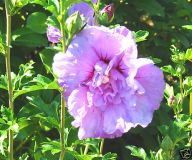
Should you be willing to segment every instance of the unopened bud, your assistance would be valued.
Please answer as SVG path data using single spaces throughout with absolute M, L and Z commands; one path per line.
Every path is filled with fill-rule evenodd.
M 53 26 L 48 26 L 47 31 L 47 37 L 49 41 L 53 43 L 57 43 L 60 42 L 61 36 L 62 38 L 61 31 L 59 29 Z
M 114 4 L 110 4 L 106 6 L 105 6 L 101 12 L 102 13 L 106 13 L 108 17 L 108 21 L 111 22 L 113 20 L 115 8 L 114 10 Z
M 83 23 L 80 15 L 79 12 L 75 12 L 75 13 L 69 16 L 66 22 L 66 26 L 68 31 L 70 35 L 71 36 L 72 36 L 77 33 L 82 29 L 83 25 Z
M 173 106 L 176 102 L 176 97 L 173 95 L 171 95 L 168 100 L 168 104 L 169 106 Z
M 107 24 L 111 22 L 112 22 L 112 21 L 114 17 L 114 10 L 115 12 L 114 6 L 115 5 L 111 4 L 106 6 L 101 10 L 99 17 L 98 18 L 101 24 Z

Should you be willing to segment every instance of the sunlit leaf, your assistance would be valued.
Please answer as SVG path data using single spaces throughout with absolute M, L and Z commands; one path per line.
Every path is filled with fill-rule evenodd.
M 149 32 L 148 31 L 144 31 L 140 30 L 141 31 L 138 31 L 134 33 L 134 38 L 135 36 L 136 42 L 138 42 L 145 41 L 149 34 Z
M 27 28 L 28 28 L 37 33 L 38 33 L 42 34 L 46 32 L 47 25 L 46 24 L 47 17 L 45 13 L 41 12 L 33 12 L 32 14 L 28 16 L 27 21 Z
M 147 156 L 147 155 L 144 149 L 143 148 L 139 148 L 135 146 L 126 146 L 126 149 L 127 147 L 130 151 L 131 149 L 131 155 L 135 156 L 136 157 L 143 158 L 141 159 L 146 160 Z

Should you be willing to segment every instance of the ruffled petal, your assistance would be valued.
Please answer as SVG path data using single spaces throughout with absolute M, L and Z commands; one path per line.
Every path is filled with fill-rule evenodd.
M 86 97 L 87 95 L 87 88 L 85 87 L 81 87 L 77 89 L 72 91 L 72 92 L 69 97 L 67 102 L 68 110 L 71 115 L 75 117 L 75 121 L 72 123 L 77 127 L 78 125 L 79 127 L 83 118 L 87 114 L 88 108 L 88 102 Z
M 138 124 L 144 127 L 145 127 L 151 122 L 153 115 L 153 113 L 157 108 L 158 110 L 161 100 L 162 102 L 165 85 L 165 84 L 162 71 L 157 67 L 155 66 L 154 65 L 152 61 L 144 58 L 140 59 L 138 59 L 135 61 L 138 68 L 137 73 L 135 77 L 135 84 L 136 88 L 135 89 L 136 91 L 134 95 L 131 96 L 135 99 L 136 104 L 135 106 L 129 107 L 127 108 L 132 122 L 134 125 L 138 125 Z
M 114 31 L 112 32 L 117 33 L 124 36 L 125 38 L 125 39 L 122 43 L 125 47 L 126 45 L 126 51 L 123 53 L 127 53 L 126 54 L 124 59 L 128 59 L 137 58 L 138 50 L 137 52 L 137 47 L 134 36 L 133 35 L 132 31 L 131 31 L 125 27 L 123 26 L 118 26 L 112 30 Z
M 144 88 L 145 92 L 146 99 L 148 99 L 150 106 L 151 109 L 154 110 L 158 109 L 161 101 L 162 101 L 165 87 L 165 83 L 164 79 L 163 72 L 151 62 L 147 59 L 141 58 L 143 59 L 138 59 L 138 64 L 139 66 L 138 71 L 135 78 L 141 85 Z M 148 63 L 144 63 L 143 61 L 147 62 L 148 60 Z M 143 66 L 140 65 L 143 64 Z
M 130 49 L 132 44 L 133 43 L 129 44 L 129 41 L 127 41 L 126 37 L 120 34 L 113 33 L 112 30 L 109 29 L 105 27 L 89 26 L 88 26 L 78 35 L 82 37 L 85 37 L 88 41 L 90 43 L 86 43 L 90 45 L 91 45 L 95 52 L 102 60 L 107 62 L 111 60 L 113 57 L 114 56 L 119 54 L 125 51 L 129 51 L 128 50 L 131 52 L 129 54 L 137 54 L 134 52 L 132 53 L 132 49 Z M 138 55 L 134 55 L 136 56 Z
M 110 134 L 112 134 L 118 131 L 121 131 L 119 132 L 124 133 L 128 131 L 132 126 L 131 122 L 130 124 L 129 121 L 129 117 L 128 117 L 124 106 L 121 104 L 122 105 L 111 106 L 106 109 L 104 113 L 103 129 L 105 133 Z
M 89 138 L 90 137 L 95 138 L 101 136 L 102 128 L 101 124 L 102 120 L 102 115 L 100 111 L 95 108 L 96 109 L 89 109 L 88 113 L 86 115 L 83 119 L 81 125 L 79 129 L 78 135 L 79 139 Z

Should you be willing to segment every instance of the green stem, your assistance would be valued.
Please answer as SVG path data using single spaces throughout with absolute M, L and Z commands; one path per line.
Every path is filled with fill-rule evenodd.
M 190 93 L 190 99 L 189 110 L 189 114 L 192 115 L 192 93 Z
M 63 53 L 65 53 L 66 47 L 65 32 L 65 19 L 64 21 L 65 12 L 63 8 L 63 4 L 64 6 L 63 1 L 64 0 L 60 0 L 60 20 L 59 18 L 61 32 L 62 36 L 61 41 L 62 45 L 62 49 Z
M 96 8 L 95 6 L 94 8 L 95 16 L 95 20 L 94 25 L 98 26 L 99 25 L 98 22 L 99 10 L 100 0 L 97 0 Z
M 65 102 L 63 94 L 63 90 L 61 93 L 61 110 L 60 115 L 61 113 L 60 118 L 60 141 L 61 147 L 60 160 L 64 160 L 65 152 L 64 135 L 65 137 L 64 133 L 65 127 Z M 60 21 L 60 26 L 62 37 L 61 41 L 62 45 L 62 52 L 65 53 L 66 48 L 65 31 L 65 22 L 64 18 L 65 14 L 65 10 L 63 9 L 64 3 L 63 5 L 63 0 L 60 0 L 60 18 L 59 23 Z
M 30 138 L 34 135 L 32 134 L 29 136 L 17 146 L 14 150 L 15 154 L 16 153 L 21 149 L 23 148 L 23 147 L 29 139 L 32 139 Z
M 184 95 L 183 84 L 183 79 L 181 74 L 179 77 L 180 85 L 181 99 L 181 106 L 182 108 L 183 106 Z M 180 111 L 179 111 L 180 113 L 181 109 L 180 107 Z
M 97 13 L 99 10 L 100 0 L 98 0 L 97 3 Z
M 11 80 L 12 80 L 11 77 L 11 71 L 10 54 L 11 37 L 11 15 L 9 9 L 9 1 L 7 0 L 5 0 L 6 19 L 6 52 L 5 57 L 6 67 L 6 71 L 8 82 L 8 87 L 9 103 L 9 107 L 12 111 L 12 112 L 14 111 L 13 98 L 13 92 Z M 8 135 L 9 146 L 8 149 L 8 156 L 9 160 L 13 160 L 13 131 L 10 129 L 9 128 Z
M 86 144 L 84 152 L 84 156 L 85 155 L 88 153 L 89 147 L 91 145 L 87 144 Z
M 101 140 L 100 149 L 100 153 L 102 156 L 104 145 L 104 139 Z
M 65 127 L 64 129 L 65 125 L 65 102 L 64 97 L 62 92 L 61 95 L 61 106 L 60 121 L 60 130 L 61 128 L 60 133 L 60 139 L 61 147 L 60 160 L 64 160 L 65 151 L 64 136 L 64 131 Z

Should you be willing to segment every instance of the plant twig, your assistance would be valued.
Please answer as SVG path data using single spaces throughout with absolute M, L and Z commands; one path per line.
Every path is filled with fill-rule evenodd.
M 64 97 L 62 92 L 61 94 L 61 106 L 60 121 L 60 139 L 61 147 L 60 160 L 64 160 L 65 151 L 64 136 L 64 131 L 65 127 L 64 129 L 65 125 L 65 102 Z
M 63 7 L 64 3 L 63 5 L 63 0 L 60 0 L 60 19 L 59 20 L 60 24 L 60 28 L 62 36 L 61 41 L 62 45 L 62 49 L 63 53 L 65 53 L 66 47 L 65 32 L 65 20 L 64 22 L 65 10 L 64 12 Z
M 100 153 L 102 156 L 104 145 L 104 139 L 101 140 L 100 149 Z
M 14 111 L 13 96 L 13 92 L 12 85 L 11 80 L 12 82 L 11 73 L 11 69 L 10 54 L 11 38 L 11 15 L 9 9 L 9 1 L 7 0 L 5 0 L 6 19 L 6 50 L 5 55 L 6 69 L 6 73 L 8 81 L 8 87 L 9 103 L 9 107 L 12 111 L 12 112 Z M 8 156 L 9 160 L 13 160 L 13 131 L 10 129 L 9 128 L 8 135 L 9 146 L 8 149 Z
M 189 114 L 192 115 L 192 93 L 190 93 L 190 99 L 189 110 Z
M 86 144 L 84 152 L 84 156 L 85 155 L 88 153 L 89 147 L 91 145 L 87 144 Z
M 64 136 L 65 124 L 65 100 L 63 95 L 63 91 L 60 92 L 61 96 L 61 103 L 60 120 L 60 141 L 61 147 L 60 160 L 64 160 L 65 152 L 65 144 L 64 140 L 65 134 Z M 60 20 L 59 18 L 61 32 L 62 36 L 61 40 L 62 44 L 62 52 L 65 53 L 66 48 L 65 31 L 65 20 L 64 22 L 65 10 L 63 9 L 64 3 L 63 5 L 64 1 L 65 0 L 60 0 L 60 4 L 59 2 L 60 8 Z
M 184 107 L 183 106 L 184 95 L 183 84 L 183 79 L 181 74 L 179 77 L 180 85 L 181 99 L 181 107 Z M 179 113 L 181 110 L 181 109 L 180 107 Z

